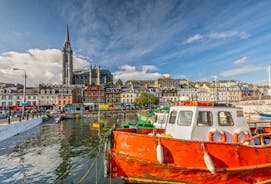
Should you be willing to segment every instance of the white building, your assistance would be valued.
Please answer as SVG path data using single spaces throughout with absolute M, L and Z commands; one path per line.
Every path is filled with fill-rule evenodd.
M 10 106 L 17 106 L 22 105 L 23 101 L 23 89 L 17 90 L 14 88 L 1 88 L 0 91 L 0 106 L 3 108 L 7 108 Z M 26 91 L 25 98 L 25 102 L 29 105 L 38 105 L 38 93 L 34 92 L 36 91 L 32 89 L 27 89 Z

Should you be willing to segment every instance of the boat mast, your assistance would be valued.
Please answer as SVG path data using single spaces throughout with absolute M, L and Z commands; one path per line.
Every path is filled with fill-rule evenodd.
M 271 81 L 270 68 L 271 67 L 270 64 L 267 68 L 268 74 L 268 80 L 269 90 L 271 87 Z
M 218 103 L 218 95 L 217 82 L 217 76 L 214 76 L 215 82 L 215 102 Z
M 98 92 L 98 122 L 100 122 L 100 87 L 99 85 Z

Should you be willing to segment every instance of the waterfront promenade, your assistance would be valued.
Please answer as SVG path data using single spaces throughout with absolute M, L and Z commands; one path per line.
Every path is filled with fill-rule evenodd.
M 0 126 L 7 125 L 8 125 L 8 119 L 6 118 L 4 119 L 0 119 Z M 11 118 L 10 121 L 11 124 L 17 123 L 21 122 L 19 120 L 19 118 L 15 117 L 13 118 Z

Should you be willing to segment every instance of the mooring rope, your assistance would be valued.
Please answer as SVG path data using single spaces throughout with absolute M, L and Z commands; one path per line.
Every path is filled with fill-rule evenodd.
M 81 184 L 86 178 L 89 174 L 90 172 L 93 168 L 96 163 L 96 167 L 97 165 L 97 161 L 100 155 L 102 149 L 101 148 L 104 143 L 107 136 L 111 133 L 114 128 L 114 126 L 113 126 L 107 131 L 106 132 L 103 137 L 101 137 L 100 130 L 99 130 L 98 134 L 99 140 L 98 151 L 94 160 L 86 172 L 80 179 L 78 183 L 79 184 Z M 98 179 L 97 172 L 97 166 L 96 168 L 96 184 Z

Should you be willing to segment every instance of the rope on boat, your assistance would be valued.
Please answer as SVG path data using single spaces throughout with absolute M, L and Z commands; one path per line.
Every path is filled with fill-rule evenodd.
M 104 135 L 102 138 L 99 130 L 98 134 L 99 138 L 99 139 L 98 152 L 96 155 L 95 159 L 94 160 L 86 172 L 81 178 L 78 183 L 79 184 L 81 184 L 86 178 L 89 174 L 90 172 L 93 168 L 96 163 L 96 184 L 98 180 L 97 169 L 97 161 L 101 152 L 102 148 L 101 150 L 101 145 L 103 145 L 105 141 L 105 140 L 113 130 L 116 127 L 112 126 Z M 111 179 L 110 182 L 111 184 Z
M 56 184 L 57 183 L 64 178 L 67 174 L 66 172 L 64 173 L 60 176 L 59 176 L 55 182 L 53 183 Z M 94 150 L 90 152 L 90 154 L 94 152 L 96 150 Z

